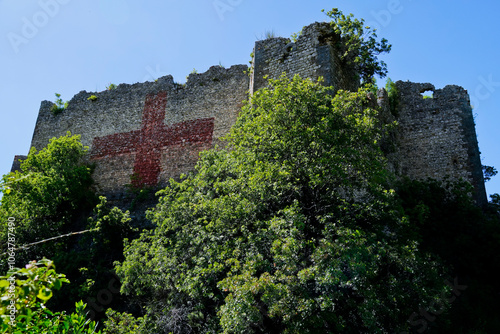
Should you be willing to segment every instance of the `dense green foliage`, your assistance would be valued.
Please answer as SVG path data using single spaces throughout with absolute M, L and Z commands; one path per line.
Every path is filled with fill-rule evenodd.
M 107 319 L 104 324 L 106 329 L 106 333 L 119 334 L 129 334 L 142 333 L 145 331 L 143 317 L 136 318 L 130 314 L 125 312 L 121 313 L 115 311 L 109 308 L 106 312 Z
M 52 261 L 44 259 L 38 262 L 32 261 L 24 268 L 15 268 L 9 271 L 6 276 L 0 276 L 0 329 L 2 333 L 6 332 L 16 334 L 26 333 L 49 334 L 81 334 L 102 333 L 96 330 L 97 324 L 85 317 L 85 309 L 86 305 L 81 302 L 76 303 L 76 311 L 70 314 L 63 312 L 52 312 L 44 305 L 53 295 L 53 290 L 59 290 L 63 283 L 70 283 L 63 274 L 57 274 Z
M 110 281 L 115 280 L 112 262 L 123 259 L 123 239 L 133 236 L 134 231 L 131 227 L 129 215 L 116 208 L 110 208 L 103 196 L 100 200 L 100 204 L 91 187 L 92 183 L 91 173 L 93 168 L 85 163 L 83 158 L 88 150 L 81 143 L 79 137 L 68 134 L 59 138 L 53 138 L 47 147 L 38 152 L 32 148 L 26 160 L 21 163 L 21 170 L 4 176 L 1 184 L 3 196 L 0 208 L 0 240 L 7 240 L 11 243 L 9 251 L 14 254 L 15 264 L 26 263 L 34 259 L 51 258 L 74 284 L 62 286 L 62 292 L 49 301 L 49 307 L 58 311 L 71 309 L 77 300 L 96 297 L 101 290 L 106 289 Z M 0 255 L 2 272 L 7 272 L 7 243 L 0 242 Z M 104 306 L 116 306 L 124 302 L 115 291 L 113 303 Z M 105 311 L 100 305 L 93 310 L 97 318 L 103 317 Z M 88 231 L 82 235 L 73 232 Z
M 495 333 L 500 327 L 496 272 L 500 272 L 500 221 L 494 201 L 490 205 L 491 207 L 483 211 L 472 202 L 470 195 L 473 188 L 467 183 L 457 183 L 444 185 L 432 180 L 426 182 L 405 180 L 398 185 L 398 193 L 401 205 L 409 217 L 422 250 L 438 255 L 442 263 L 450 267 L 450 281 L 457 280 L 465 290 L 459 291 L 456 300 L 448 295 L 446 300 L 452 300 L 450 313 L 446 316 L 440 314 L 429 327 L 434 327 L 437 332 L 470 333 Z M 415 329 L 424 328 L 419 324 Z
M 346 15 L 336 8 L 334 8 L 326 13 L 331 20 L 331 25 L 333 30 L 338 37 L 336 45 L 338 51 L 346 65 L 353 67 L 356 73 L 359 74 L 363 82 L 370 83 L 375 74 L 384 78 L 387 73 L 387 66 L 385 62 L 377 60 L 379 54 L 390 52 L 391 46 L 386 39 L 383 38 L 379 41 L 377 41 L 376 29 L 365 26 L 363 19 L 359 20 L 353 17 L 353 14 Z
M 84 163 L 85 150 L 78 137 L 69 135 L 53 140 L 40 153 L 33 149 L 19 171 L 4 176 L 0 185 L 3 196 L 0 208 L 0 239 L 11 241 L 9 233 L 15 234 L 16 247 L 43 240 L 42 244 L 14 250 L 0 242 L 1 260 L 14 253 L 16 263 L 49 256 L 73 283 L 54 270 L 54 262 L 44 259 L 0 277 L 0 329 L 17 333 L 97 333 L 95 320 L 105 316 L 105 333 L 373 333 L 413 332 L 494 333 L 500 328 L 496 272 L 500 271 L 500 196 L 495 193 L 489 206 L 483 210 L 475 206 L 470 197 L 472 189 L 469 183 L 442 184 L 435 181 L 397 180 L 388 172 L 383 151 L 393 132 L 393 124 L 382 124 L 371 95 L 375 86 L 369 84 L 355 92 L 339 91 L 296 77 L 288 80 L 285 75 L 251 97 L 221 148 L 203 152 L 194 173 L 159 192 L 159 204 L 147 214 L 155 228 L 144 230 L 138 238 L 134 226 L 151 226 L 126 212 L 109 206 L 105 197 L 96 198 L 91 189 L 92 167 Z M 375 31 L 336 9 L 327 13 L 345 65 L 355 68 L 365 83 L 375 83 L 374 75 L 385 76 L 387 69 L 376 56 L 391 49 L 386 40 L 377 41 Z M 129 188 L 134 197 L 129 208 L 147 205 L 151 189 Z M 386 85 L 392 113 L 396 116 L 398 101 L 397 87 L 389 78 Z M 11 301 L 17 311 L 14 329 L 8 324 Z M 486 181 L 497 173 L 496 168 L 484 166 Z M 51 238 L 84 230 L 78 237 Z M 144 306 L 143 316 L 138 316 L 136 305 Z M 122 284 L 119 296 L 115 268 Z
M 204 152 L 197 166 L 197 174 L 162 191 L 159 205 L 149 215 L 158 228 L 146 232 L 126 247 L 126 261 L 116 266 L 121 279 L 123 292 L 137 297 L 145 303 L 155 332 L 287 332 L 292 333 L 379 332 L 405 328 L 407 317 L 423 303 L 427 304 L 448 289 L 441 278 L 441 267 L 419 249 L 407 220 L 397 209 L 393 191 L 383 186 L 387 175 L 378 143 L 385 127 L 377 122 L 377 111 L 368 107 L 365 89 L 353 93 L 342 91 L 331 97 L 329 88 L 297 77 L 290 81 L 283 77 L 270 83 L 270 87 L 259 91 L 245 107 L 227 139 L 226 149 Z
M 94 208 L 94 212 L 88 220 L 86 228 L 93 231 L 82 236 L 67 252 L 57 254 L 55 261 L 71 280 L 73 284 L 63 287 L 65 298 L 57 301 L 59 307 L 66 309 L 70 306 L 69 302 L 76 300 L 89 298 L 96 299 L 100 291 L 108 290 L 109 283 L 115 281 L 119 288 L 119 283 L 112 266 L 114 261 L 123 259 L 123 239 L 132 237 L 136 234 L 135 229 L 131 227 L 131 220 L 128 212 L 124 212 L 116 207 L 111 208 L 107 203 L 106 198 L 101 196 L 99 204 Z M 113 291 L 109 303 L 102 305 L 97 301 L 98 306 L 91 311 L 97 320 L 104 317 L 106 308 L 112 306 L 117 307 L 122 305 L 124 301 L 117 291 Z
M 6 241 L 7 225 L 7 217 L 14 217 L 16 221 L 16 243 L 18 247 L 26 244 L 71 232 L 82 230 L 85 225 L 80 216 L 95 205 L 96 200 L 91 189 L 92 180 L 91 176 L 92 168 L 81 161 L 87 149 L 83 147 L 78 136 L 73 136 L 69 132 L 66 136 L 51 139 L 47 147 L 38 152 L 33 147 L 26 160 L 21 162 L 21 170 L 3 176 L 0 188 L 3 193 L 0 209 L 0 238 Z M 67 250 L 64 243 L 57 242 L 47 246 L 43 244 L 17 254 L 17 262 L 26 263 L 35 258 L 34 253 L 50 258 Z M 1 252 L 6 250 L 3 243 Z
M 387 78 L 385 88 L 387 92 L 389 101 L 389 106 L 391 114 L 395 116 L 396 118 L 398 115 L 398 106 L 399 102 L 398 91 L 396 84 L 389 78 Z

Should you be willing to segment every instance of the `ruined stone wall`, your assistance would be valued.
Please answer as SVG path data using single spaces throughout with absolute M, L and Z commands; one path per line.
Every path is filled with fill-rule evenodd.
M 358 89 L 359 79 L 355 73 L 344 66 L 333 46 L 335 42 L 335 38 L 329 23 L 315 23 L 304 27 L 296 42 L 292 42 L 289 38 L 276 37 L 256 42 L 253 54 L 253 68 L 250 93 L 268 85 L 264 76 L 274 79 L 278 78 L 285 72 L 290 78 L 297 74 L 304 78 L 309 78 L 316 82 L 320 76 L 324 78 L 324 84 L 339 89 Z
M 398 82 L 399 97 L 398 118 L 390 114 L 387 97 L 384 90 L 379 91 L 378 99 L 382 106 L 381 116 L 385 122 L 390 123 L 396 119 L 399 124 L 397 130 L 382 143 L 389 159 L 390 165 L 397 174 L 415 179 L 430 179 L 443 180 L 447 177 L 454 180 L 463 179 L 471 182 L 475 189 L 475 198 L 479 205 L 486 202 L 485 189 L 474 122 L 467 92 L 463 88 L 456 86 L 448 86 L 438 91 L 432 85 Z M 324 84 L 340 89 L 356 90 L 360 79 L 341 60 L 335 47 L 337 37 L 332 32 L 328 23 L 314 23 L 304 28 L 301 35 L 295 43 L 286 38 L 272 38 L 256 42 L 254 50 L 251 92 L 265 86 L 268 81 L 262 77 L 277 78 L 285 71 L 289 78 L 296 74 L 316 81 L 321 75 L 325 80 Z M 433 91 L 433 99 L 424 99 L 421 93 L 427 90 Z
M 314 23 L 305 27 L 295 43 L 286 38 L 271 38 L 256 42 L 254 50 L 253 69 L 250 77 L 245 73 L 247 66 L 237 65 L 227 69 L 216 66 L 201 74 L 190 74 L 186 85 L 175 84 L 169 75 L 156 81 L 130 85 L 122 84 L 113 90 L 96 93 L 83 91 L 74 96 L 65 112 L 55 116 L 49 111 L 54 103 L 47 101 L 42 102 L 31 146 L 40 149 L 47 145 L 50 138 L 64 135 L 68 131 L 81 135 L 82 143 L 90 147 L 89 159 L 97 164 L 94 176 L 98 190 L 106 194 L 123 192 L 125 184 L 164 185 L 170 177 L 176 177 L 193 169 L 200 151 L 210 148 L 226 133 L 235 122 L 244 100 L 255 91 L 267 85 L 266 75 L 278 79 L 284 71 L 290 77 L 296 74 L 314 80 L 324 76 L 324 84 L 340 89 L 356 90 L 359 84 L 359 77 L 342 62 L 336 50 L 336 37 L 328 23 Z M 470 181 L 476 189 L 476 201 L 481 204 L 486 202 L 485 190 L 474 122 L 467 92 L 458 86 L 450 86 L 437 90 L 430 84 L 420 84 L 398 81 L 397 86 L 399 93 L 398 116 L 390 113 L 386 92 L 382 90 L 378 92 L 378 101 L 382 108 L 381 116 L 388 124 L 396 118 L 399 125 L 396 131 L 382 143 L 395 173 L 414 179 L 434 178 L 440 181 L 447 177 Z M 424 99 L 420 93 L 427 90 L 433 91 L 433 99 Z M 92 101 L 87 98 L 94 94 L 97 98 Z
M 25 155 L 15 155 L 11 169 L 11 173 L 12 172 L 20 170 L 21 162 L 25 160 L 28 157 Z
M 226 69 L 216 65 L 203 74 L 191 74 L 185 85 L 175 84 L 171 76 L 162 77 L 155 82 L 138 83 L 133 85 L 121 84 L 112 90 L 96 93 L 81 91 L 69 101 L 68 108 L 58 115 L 54 115 L 49 111 L 54 103 L 47 101 L 42 102 L 31 145 L 39 149 L 47 145 L 50 138 L 65 135 L 68 130 L 73 134 L 80 134 L 82 143 L 90 148 L 89 158 L 96 166 L 94 177 L 98 191 L 109 194 L 123 191 L 125 185 L 132 183 L 152 185 L 164 185 L 170 177 L 176 177 L 193 169 L 200 151 L 210 148 L 222 136 L 227 133 L 235 121 L 243 102 L 247 97 L 249 78 L 245 72 L 248 66 L 239 65 Z M 97 98 L 93 100 L 87 99 L 93 94 Z
M 430 83 L 417 83 L 397 81 L 396 85 L 398 92 L 398 135 L 395 155 L 391 159 L 400 175 L 404 175 L 414 179 L 421 180 L 431 178 L 438 180 L 443 180 L 448 177 L 452 180 L 462 179 L 470 182 L 475 188 L 475 199 L 480 205 L 487 202 L 478 145 L 473 117 L 468 94 L 462 87 L 450 85 L 438 90 Z M 432 94 L 432 98 L 424 98 L 422 93 Z

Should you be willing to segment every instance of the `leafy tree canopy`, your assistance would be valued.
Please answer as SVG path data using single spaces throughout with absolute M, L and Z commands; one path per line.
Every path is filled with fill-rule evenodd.
M 94 218 L 87 222 L 87 216 L 92 214 L 92 207 L 98 202 L 91 188 L 92 182 L 92 167 L 85 163 L 84 157 L 88 150 L 80 141 L 80 136 L 68 135 L 51 139 L 48 146 L 39 151 L 32 149 L 27 158 L 21 164 L 21 170 L 5 175 L 0 184 L 3 196 L 0 208 L 0 240 L 12 240 L 10 249 L 15 249 L 15 263 L 26 263 L 34 259 L 51 258 L 72 280 L 74 284 L 62 287 L 63 291 L 49 301 L 49 307 L 58 310 L 73 308 L 75 301 L 90 295 L 94 295 L 110 280 L 113 261 L 123 258 L 122 239 L 130 229 L 128 216 L 116 208 L 108 209 L 104 197 L 96 208 Z M 1 270 L 7 272 L 7 243 L 0 242 Z M 75 232 L 91 231 L 92 233 L 80 235 Z
M 334 8 L 325 14 L 332 19 L 330 23 L 334 32 L 339 38 L 336 44 L 337 48 L 346 64 L 352 66 L 360 76 L 364 83 L 370 83 L 375 75 L 382 77 L 387 76 L 387 66 L 385 62 L 378 60 L 378 55 L 390 52 L 392 46 L 388 42 L 384 37 L 379 42 L 377 39 L 376 29 L 365 26 L 363 19 L 359 20 L 354 18 L 353 14 L 345 15 L 338 8 Z
M 386 128 L 377 121 L 377 109 L 370 107 L 366 88 L 355 92 L 340 91 L 332 97 L 331 88 L 296 77 L 290 80 L 283 76 L 278 80 L 271 80 L 268 88 L 260 90 L 243 109 L 240 117 L 228 136 L 226 148 L 204 152 L 196 168 L 196 173 L 162 191 L 159 205 L 148 214 L 158 228 L 143 232 L 140 238 L 129 243 L 125 251 L 126 259 L 116 265 L 124 293 L 134 296 L 147 306 L 152 332 L 196 332 L 255 333 L 284 332 L 290 333 L 385 332 L 405 328 L 409 316 L 422 304 L 429 304 L 432 298 L 449 289 L 440 277 L 442 269 L 430 256 L 419 252 L 407 219 L 396 207 L 393 190 L 382 185 L 388 176 L 378 143 Z
M 0 237 L 6 230 L 4 225 L 9 217 L 14 217 L 16 221 L 17 242 L 19 246 L 23 244 L 55 236 L 71 229 L 76 216 L 87 208 L 92 208 L 95 198 L 90 189 L 92 183 L 91 174 L 92 170 L 90 166 L 82 163 L 82 159 L 87 150 L 81 143 L 78 136 L 72 136 L 69 132 L 66 136 L 51 139 L 47 147 L 38 152 L 35 148 L 32 148 L 26 160 L 21 162 L 21 171 L 17 171 L 4 175 L 0 184 L 0 189 L 3 193 L 0 209 Z
M 494 177 L 498 172 L 495 167 L 491 166 L 484 165 L 482 166 L 484 178 L 485 182 L 490 181 L 492 177 Z

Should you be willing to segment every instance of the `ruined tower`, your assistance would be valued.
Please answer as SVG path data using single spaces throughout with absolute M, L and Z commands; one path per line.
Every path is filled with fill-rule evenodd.
M 475 189 L 474 198 L 479 205 L 486 204 L 487 200 L 477 139 L 470 101 L 467 91 L 459 86 L 450 85 L 438 90 L 432 85 L 398 81 L 396 85 L 397 103 L 395 113 L 389 118 L 398 122 L 396 142 L 392 153 L 388 155 L 389 163 L 397 174 L 418 180 L 434 179 L 439 181 L 460 179 L 470 182 Z M 284 71 L 290 77 L 297 74 L 304 78 L 309 78 L 315 81 L 321 76 L 325 85 L 333 86 L 337 89 L 356 90 L 359 85 L 359 78 L 353 70 L 343 65 L 333 45 L 335 38 L 328 23 L 314 23 L 304 28 L 301 35 L 296 42 L 280 37 L 256 42 L 254 51 L 253 72 L 251 91 L 256 90 L 266 85 L 265 75 L 276 80 Z M 424 99 L 423 92 L 432 91 L 432 97 Z M 381 104 L 388 103 L 387 99 L 382 99 Z
M 398 128 L 397 152 L 392 160 L 399 175 L 405 175 L 412 179 L 417 179 L 421 180 L 430 178 L 442 181 L 447 179 L 454 180 L 462 179 L 471 183 L 475 190 L 474 198 L 479 205 L 487 203 L 486 193 L 479 150 L 470 100 L 467 91 L 461 87 L 453 85 L 449 85 L 437 90 L 432 84 L 396 81 L 398 96 L 397 118 Z M 424 99 L 423 92 L 433 92 L 430 97 Z

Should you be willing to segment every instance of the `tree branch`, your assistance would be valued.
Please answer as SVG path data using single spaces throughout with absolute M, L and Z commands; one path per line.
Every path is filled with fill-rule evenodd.
M 26 249 L 32 246 L 46 242 L 58 239 L 65 237 L 82 234 L 84 233 L 91 232 L 97 230 L 95 227 L 94 229 L 90 229 L 82 231 L 77 232 L 73 232 L 66 234 L 53 237 L 39 241 L 21 246 L 10 251 L 10 252 L 19 250 Z M 8 253 L 9 252 L 5 252 L 0 255 L 2 256 Z

